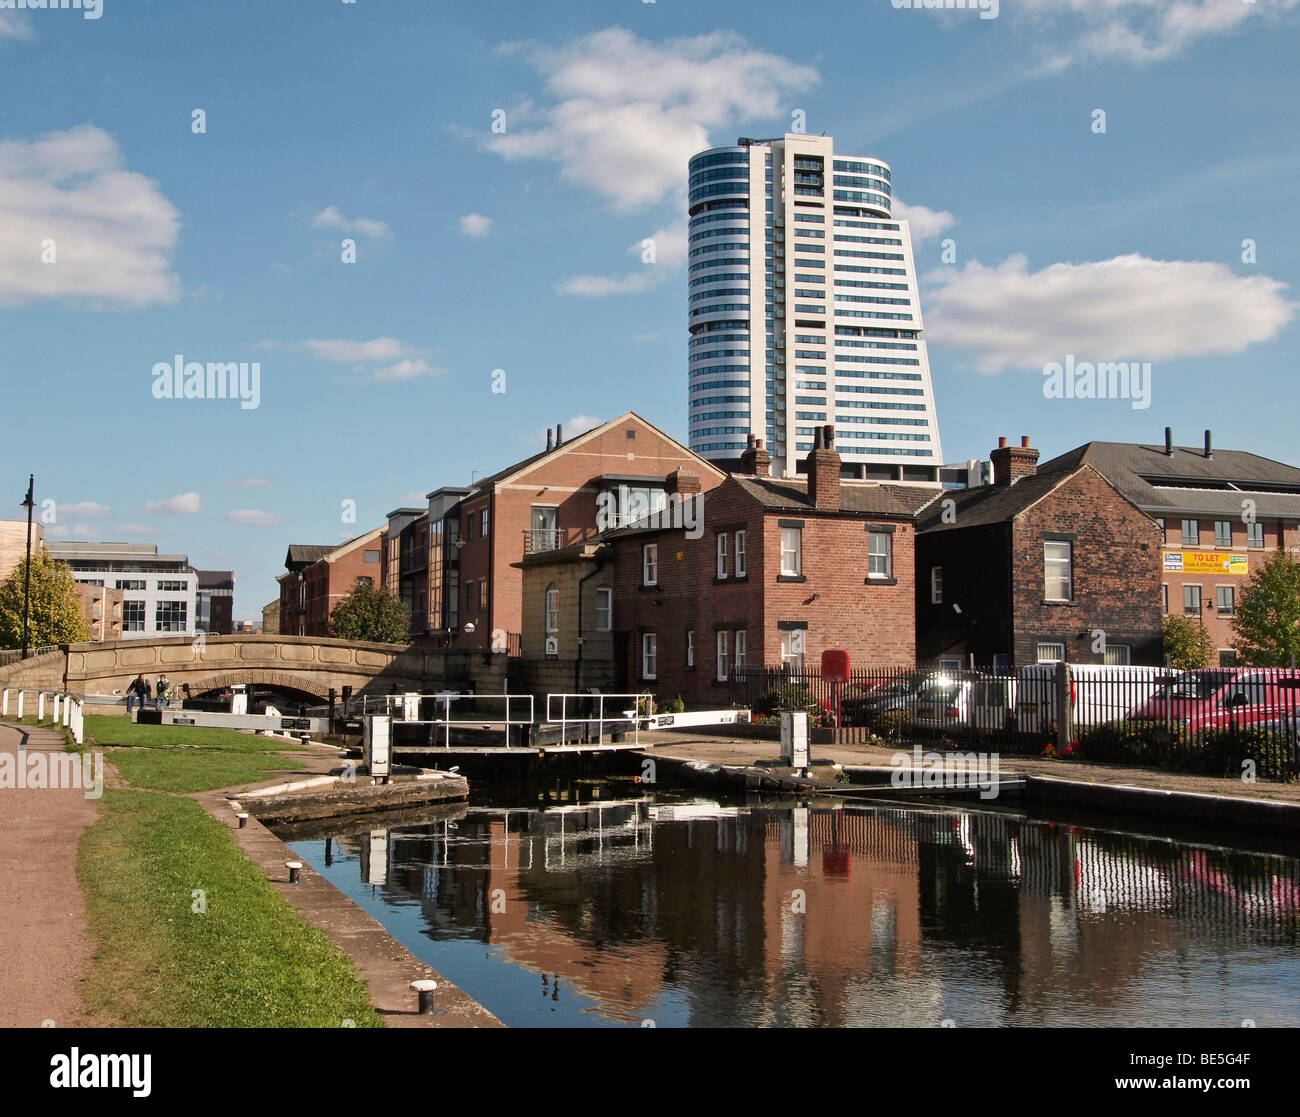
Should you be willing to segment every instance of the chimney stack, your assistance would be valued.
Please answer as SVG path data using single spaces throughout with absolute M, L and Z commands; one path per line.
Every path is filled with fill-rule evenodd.
M 740 463 L 740 473 L 756 476 L 770 476 L 771 455 L 764 447 L 762 440 L 750 433 L 748 440 L 748 447 L 741 456 Z
M 815 428 L 814 448 L 808 458 L 809 495 L 815 508 L 839 511 L 840 506 L 841 460 L 834 447 L 834 425 L 827 424 Z
M 1206 429 L 1204 433 L 1204 457 L 1211 460 L 1213 456 L 1212 449 L 1212 430 Z
M 547 432 L 547 452 L 554 450 L 554 431 L 548 427 Z
M 698 494 L 703 490 L 699 475 L 679 468 L 668 475 L 665 480 L 665 490 L 668 495 L 675 494 L 684 497 Z
M 558 449 L 562 442 L 562 425 L 557 424 L 555 430 L 555 448 Z
M 1007 437 L 999 437 L 998 447 L 989 454 L 993 469 L 993 485 L 1000 487 L 1009 486 L 1024 477 L 1035 475 L 1039 451 L 1031 447 L 1029 436 L 1022 436 L 1020 447 L 1009 447 Z
M 1165 452 L 1166 456 L 1173 456 L 1174 449 L 1173 444 L 1172 427 L 1165 427 Z

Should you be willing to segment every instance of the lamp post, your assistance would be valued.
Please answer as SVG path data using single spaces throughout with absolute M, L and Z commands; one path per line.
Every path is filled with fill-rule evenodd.
M 29 618 L 32 515 L 34 507 L 34 474 L 29 476 L 29 487 L 22 505 L 27 511 L 26 560 L 24 588 L 23 627 L 21 658 L 25 660 L 29 655 Z

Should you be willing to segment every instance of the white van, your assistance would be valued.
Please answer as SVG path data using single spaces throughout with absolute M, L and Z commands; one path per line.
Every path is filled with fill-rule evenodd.
M 1126 718 L 1150 699 L 1176 672 L 1159 667 L 1082 664 L 1070 664 L 1074 725 L 1079 728 L 1087 728 Z M 1058 720 L 1056 701 L 1056 663 L 1028 665 L 1020 670 L 1015 696 L 1016 728 L 1022 733 L 1045 733 L 1048 725 Z

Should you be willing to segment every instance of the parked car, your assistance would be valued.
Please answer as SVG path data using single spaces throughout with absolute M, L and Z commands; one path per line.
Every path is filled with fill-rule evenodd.
M 1208 729 L 1262 724 L 1295 719 L 1300 706 L 1300 671 L 1294 669 L 1222 668 L 1186 671 L 1177 676 L 1132 714 L 1134 720 L 1156 721 L 1174 725 L 1195 733 Z
M 925 679 L 918 688 L 912 705 L 911 720 L 912 727 L 955 733 L 969 732 L 968 712 L 970 695 L 973 684 L 972 680 L 960 680 L 950 676 L 940 675 Z
M 853 685 L 844 687 L 840 696 L 841 723 L 846 726 L 870 726 L 876 723 L 883 714 L 892 711 L 910 711 L 915 701 L 917 690 L 924 677 L 918 676 L 894 681 L 888 681 L 867 685 Z M 834 714 L 834 702 L 830 697 L 820 703 L 828 713 Z
M 1071 664 L 1071 701 L 1074 725 L 1079 728 L 1087 728 L 1132 717 L 1177 674 L 1165 668 L 1121 665 Z M 1018 730 L 1028 733 L 1046 733 L 1050 724 L 1059 720 L 1056 698 L 1057 663 L 1027 665 L 1020 670 L 1015 687 L 1015 725 Z

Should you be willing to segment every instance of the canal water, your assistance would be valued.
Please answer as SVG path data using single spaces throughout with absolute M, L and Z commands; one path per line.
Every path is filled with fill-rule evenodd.
M 627 785 L 574 785 L 540 800 L 537 792 L 392 819 L 336 820 L 286 836 L 296 853 L 377 918 L 395 938 L 511 1026 L 1188 1026 L 1300 1026 L 1300 859 L 1071 825 L 994 811 L 724 802 L 686 793 L 628 794 Z

